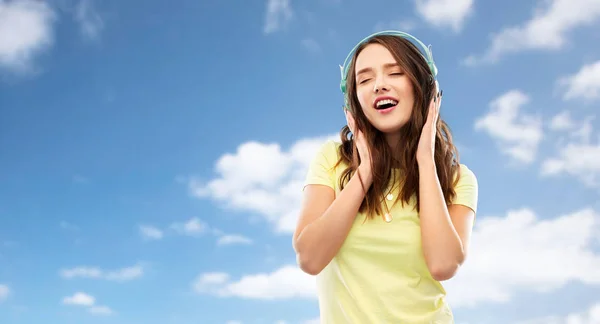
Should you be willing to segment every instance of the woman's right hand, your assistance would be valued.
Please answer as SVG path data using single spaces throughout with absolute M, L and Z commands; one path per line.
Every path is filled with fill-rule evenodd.
M 371 156 L 369 148 L 364 135 L 361 130 L 357 129 L 355 120 L 351 112 L 345 110 L 346 121 L 349 128 L 353 135 L 354 140 L 360 157 L 360 162 L 359 169 L 361 173 L 361 177 L 368 176 L 370 180 L 372 175 L 371 168 Z

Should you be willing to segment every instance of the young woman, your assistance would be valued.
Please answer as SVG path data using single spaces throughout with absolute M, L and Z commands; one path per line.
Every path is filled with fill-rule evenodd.
M 446 123 L 438 118 L 442 97 L 437 87 L 437 72 L 430 50 L 410 34 L 390 31 L 373 34 L 360 42 L 349 54 L 350 63 L 342 68 L 342 88 L 346 101 L 345 111 L 348 125 L 341 129 L 341 143 L 330 141 L 323 145 L 310 166 L 304 189 L 304 200 L 293 242 L 300 268 L 307 273 L 317 276 L 321 323 L 332 324 L 352 323 L 360 324 L 399 323 L 405 324 L 454 323 L 452 312 L 446 301 L 446 293 L 440 282 L 453 277 L 465 260 L 478 200 L 478 187 L 476 178 L 472 171 L 458 161 L 458 155 Z

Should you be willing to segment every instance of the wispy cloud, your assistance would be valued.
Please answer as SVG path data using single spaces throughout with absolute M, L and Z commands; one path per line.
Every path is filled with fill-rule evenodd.
M 230 233 L 226 233 L 219 229 L 212 227 L 198 217 L 192 217 L 186 221 L 176 222 L 172 223 L 164 230 L 154 226 L 146 225 L 139 226 L 140 235 L 147 240 L 162 240 L 167 234 L 195 237 L 201 237 L 210 234 L 216 237 L 216 246 L 243 245 L 248 245 L 253 244 L 253 240 L 243 235 Z
M 244 236 L 240 235 L 229 234 L 229 235 L 221 235 L 217 241 L 217 245 L 228 245 L 241 244 L 246 245 L 251 244 L 254 242 L 252 240 Z
M 90 313 L 94 315 L 111 315 L 115 312 L 110 308 L 106 306 L 102 305 L 96 305 L 96 298 L 93 296 L 83 292 L 77 292 L 72 295 L 62 298 L 62 303 L 65 305 L 83 307 L 87 308 Z
M 144 271 L 143 267 L 139 264 L 134 266 L 126 267 L 121 269 L 108 271 L 97 267 L 80 266 L 68 269 L 64 269 L 60 271 L 61 278 L 70 279 L 79 278 L 94 279 L 101 279 L 111 281 L 116 281 L 121 282 L 128 281 L 139 278 L 143 275 Z
M 293 17 L 293 11 L 291 7 L 290 0 L 267 0 L 267 7 L 265 21 L 263 29 L 264 34 L 268 34 L 273 33 L 279 30 L 289 23 Z
M 15 0 L 11 1 L 0 1 L 0 67 L 12 72 L 23 73 L 31 73 L 34 69 L 34 61 L 43 51 L 51 47 L 54 42 L 54 33 L 53 26 L 57 16 L 54 11 L 47 2 L 43 1 L 25 0 Z
M 79 231 L 79 227 L 69 222 L 65 221 L 61 221 L 59 225 L 61 229 L 68 231 Z
M 593 142 L 594 137 L 592 135 L 594 131 L 592 123 L 595 118 L 594 116 L 590 116 L 580 121 L 569 120 L 571 127 L 563 127 L 554 131 L 559 132 L 568 132 L 568 138 L 564 141 L 557 142 L 557 151 L 553 154 L 549 154 L 547 158 L 543 161 L 540 171 L 541 175 L 545 177 L 554 177 L 562 175 L 568 175 L 573 176 L 580 180 L 584 185 L 600 188 L 600 155 L 600 141 Z
M 10 293 L 10 290 L 8 286 L 4 284 L 0 284 L 0 303 L 5 301 L 8 297 Z
M 455 32 L 459 32 L 463 29 L 465 22 L 473 12 L 474 8 L 474 0 L 415 0 L 417 13 L 427 22 L 431 25 L 441 28 L 449 28 Z
M 555 131 L 565 131 L 573 129 L 575 123 L 572 118 L 571 114 L 568 110 L 564 110 L 552 117 L 550 121 L 548 126 L 550 130 Z
M 523 112 L 523 106 L 529 103 L 530 99 L 526 94 L 519 90 L 511 90 L 494 99 L 490 104 L 490 108 L 487 114 L 477 119 L 474 126 L 475 130 L 485 132 L 494 139 L 502 152 L 516 162 L 528 164 L 533 162 L 537 154 L 538 147 L 543 137 L 542 123 L 541 118 L 534 115 Z
M 158 240 L 162 239 L 164 235 L 162 230 L 156 227 L 147 225 L 140 225 L 139 227 L 139 231 L 143 238 L 150 240 Z
M 557 81 L 557 85 L 560 89 L 564 89 L 563 98 L 565 100 L 570 100 L 577 99 L 586 102 L 592 102 L 590 101 L 600 100 L 600 60 L 582 66 L 575 74 L 562 77 Z
M 76 20 L 80 27 L 81 34 L 87 39 L 92 40 L 96 40 L 99 36 L 101 32 L 104 27 L 104 22 L 102 18 L 96 10 L 94 6 L 93 0 L 80 0 L 76 6 L 74 14 L 74 19 Z
M 306 38 L 301 41 L 302 46 L 306 49 L 311 53 L 319 53 L 321 50 L 321 48 L 319 44 L 315 39 L 311 38 Z
M 100 315 L 105 316 L 114 314 L 114 311 L 110 308 L 106 306 L 93 306 L 89 308 L 89 312 L 94 315 Z
M 66 305 L 88 306 L 92 306 L 95 302 L 95 298 L 92 296 L 82 292 L 78 292 L 70 296 L 64 297 L 62 302 Z
M 471 55 L 465 59 L 464 63 L 471 66 L 486 63 L 496 63 L 503 55 L 532 50 L 559 50 L 565 46 L 569 33 L 575 29 L 591 25 L 600 20 L 600 1 L 594 0 L 539 0 L 538 5 L 533 11 L 532 18 L 520 25 L 507 27 L 499 32 L 492 35 L 491 44 L 482 56 Z
M 195 292 L 203 294 L 212 294 L 223 297 L 235 297 L 251 299 L 263 299 L 267 300 L 274 299 L 303 298 L 313 299 L 316 298 L 315 278 L 302 272 L 297 266 L 289 265 L 280 268 L 270 273 L 263 273 L 244 276 L 236 281 L 232 280 L 229 274 L 221 272 L 207 273 L 201 274 L 193 281 L 192 286 Z
M 191 236 L 198 236 L 207 232 L 208 228 L 208 225 L 196 217 L 194 217 L 185 222 L 178 222 L 171 224 L 170 228 L 176 232 L 180 234 Z

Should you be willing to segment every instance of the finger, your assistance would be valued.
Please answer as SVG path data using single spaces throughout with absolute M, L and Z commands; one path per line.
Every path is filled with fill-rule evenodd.
M 352 133 L 356 135 L 355 132 L 356 127 L 355 126 L 355 121 L 353 116 L 352 113 L 349 112 L 348 115 L 348 125 Z
M 429 107 L 427 116 L 426 120 L 426 124 L 431 122 L 432 120 L 435 116 L 434 116 L 437 105 L 438 100 L 437 99 L 437 93 L 432 99 Z
M 436 120 L 436 122 L 439 117 L 439 115 L 441 107 L 442 100 L 443 94 L 443 90 L 439 92 L 437 102 L 435 114 Z
M 353 131 L 350 118 L 351 118 L 349 112 L 346 110 L 344 111 L 347 125 L 351 133 L 352 132 L 353 134 Z
M 348 111 L 346 110 L 344 110 L 345 120 L 346 118 L 346 123 L 349 127 Z

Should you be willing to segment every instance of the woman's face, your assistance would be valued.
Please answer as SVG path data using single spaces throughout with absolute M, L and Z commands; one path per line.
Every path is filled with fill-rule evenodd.
M 356 74 L 356 90 L 358 99 L 365 115 L 371 124 L 380 131 L 387 134 L 396 133 L 408 122 L 411 116 L 414 103 L 413 87 L 411 81 L 397 63 L 391 53 L 384 46 L 377 44 L 370 44 L 361 51 L 356 60 L 355 68 Z

